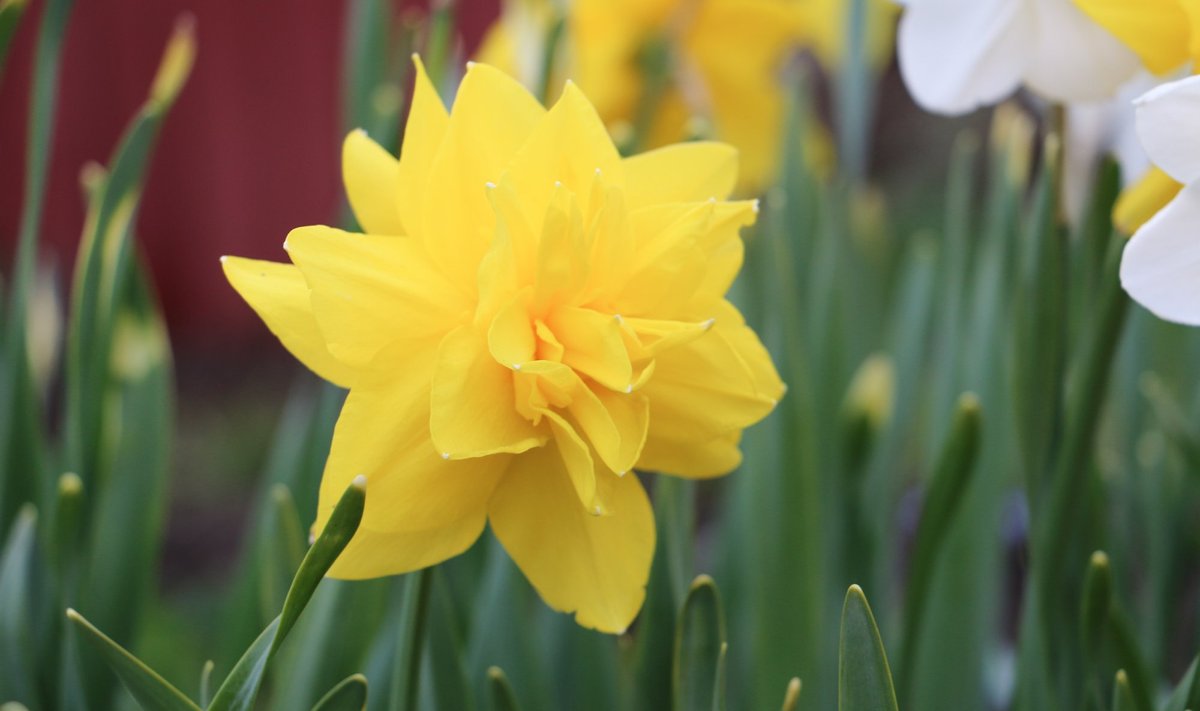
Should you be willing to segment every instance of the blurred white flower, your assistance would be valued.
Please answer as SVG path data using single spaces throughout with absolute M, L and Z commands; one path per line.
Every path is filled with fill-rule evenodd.
M 1131 297 L 1163 319 L 1191 325 L 1200 325 L 1200 133 L 1194 129 L 1200 118 L 1200 75 L 1161 85 L 1136 101 L 1136 123 L 1138 136 L 1151 161 L 1173 179 L 1185 185 L 1176 197 L 1137 231 L 1125 248 L 1120 271 L 1122 284 Z
M 1055 102 L 1098 101 L 1112 96 L 1135 72 L 1140 62 L 1135 54 L 1078 8 L 1071 0 L 907 0 L 900 24 L 898 40 L 899 63 L 906 84 L 917 103 L 929 111 L 946 114 L 961 114 L 998 102 L 1023 86 Z

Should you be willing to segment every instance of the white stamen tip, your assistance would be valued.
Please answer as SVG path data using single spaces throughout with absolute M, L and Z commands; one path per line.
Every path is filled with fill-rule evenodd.
M 352 485 L 357 488 L 361 489 L 365 489 L 367 485 L 367 476 L 360 474 L 355 477 L 352 481 Z
M 441 455 L 444 460 L 449 460 L 451 456 L 449 452 L 443 452 Z
M 600 167 L 596 167 L 594 172 L 596 176 L 598 176 L 602 175 L 602 170 Z
M 624 320 L 622 315 L 618 313 L 614 315 L 614 320 L 619 324 L 624 324 Z
M 752 207 L 754 213 L 760 213 L 760 200 L 756 198 L 753 200 Z
M 286 252 L 289 248 L 289 242 L 287 238 L 285 238 L 285 239 L 282 246 Z
M 618 476 L 625 476 L 628 472 L 628 470 L 623 470 L 619 472 L 618 471 Z
M 223 255 L 219 258 L 220 263 L 225 264 L 229 256 Z
M 626 394 L 632 393 L 634 388 L 633 384 L 632 383 L 628 385 L 627 386 L 625 390 Z
M 476 66 L 476 62 L 472 61 L 467 61 L 466 65 L 468 69 L 474 68 Z
M 716 204 L 717 200 L 715 196 L 710 196 L 710 198 L 708 198 L 708 202 L 712 204 Z
M 554 183 L 555 188 L 559 188 L 563 187 L 563 185 L 562 181 L 558 180 L 557 179 Z
M 598 505 L 596 505 L 593 510 L 593 514 L 597 516 L 601 515 L 602 513 L 602 508 Z
M 497 187 L 495 183 L 491 181 L 487 181 L 486 183 L 485 181 L 485 187 L 489 189 L 494 189 Z
M 711 328 L 715 324 L 716 318 L 710 318 L 702 323 L 702 328 L 706 330 Z
M 316 536 L 315 532 L 309 532 L 308 539 L 308 543 L 311 547 L 316 541 Z
M 368 136 L 368 133 L 363 128 L 359 127 L 359 128 L 354 129 L 353 133 L 363 136 Z
M 514 363 L 512 367 L 513 367 L 513 369 L 518 371 L 521 370 L 522 365 L 519 363 Z

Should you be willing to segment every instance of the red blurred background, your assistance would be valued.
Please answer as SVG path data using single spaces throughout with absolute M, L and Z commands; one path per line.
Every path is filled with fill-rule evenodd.
M 341 197 L 339 158 L 342 106 L 341 81 L 346 1 L 224 0 L 88 0 L 76 2 L 66 36 L 43 229 L 44 254 L 68 277 L 84 216 L 78 173 L 86 161 L 107 162 L 123 129 L 143 101 L 176 17 L 189 12 L 196 18 L 198 53 L 193 73 L 165 123 L 150 169 L 137 231 L 163 302 L 177 353 L 185 359 L 228 356 L 269 342 L 273 339 L 224 281 L 217 258 L 224 254 L 281 259 L 280 244 L 292 226 L 334 222 Z M 22 20 L 0 83 L 0 264 L 11 264 L 23 191 L 29 74 L 42 2 L 35 0 Z M 458 13 L 464 47 L 473 47 L 498 11 L 498 0 L 461 0 Z M 393 0 L 397 11 L 423 12 L 426 2 Z

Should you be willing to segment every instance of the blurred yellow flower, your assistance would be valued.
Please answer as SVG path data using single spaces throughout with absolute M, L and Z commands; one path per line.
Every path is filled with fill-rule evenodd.
M 1169 73 L 1200 57 L 1200 0 L 1140 0 L 1133 2 L 1126 0 L 1073 0 L 1077 6 L 1136 53 L 1148 70 L 1159 75 Z
M 835 67 L 844 59 L 850 3 L 843 0 L 576 0 L 565 9 L 565 33 L 555 61 L 559 74 L 577 81 L 593 102 L 605 122 L 619 132 L 633 134 L 640 148 L 661 146 L 690 138 L 701 128 L 739 148 L 741 156 L 741 192 L 763 189 L 774 176 L 782 141 L 785 88 L 779 75 L 790 50 L 808 46 L 826 66 Z M 550 0 L 510 0 L 480 49 L 479 58 L 509 71 L 533 89 L 545 80 L 546 38 L 563 13 Z M 879 65 L 890 56 L 896 11 L 890 0 L 869 0 L 867 46 L 871 61 Z M 827 136 L 818 131 L 808 138 L 813 156 L 828 156 Z
M 448 114 L 418 62 L 416 89 L 399 162 L 360 131 L 347 136 L 342 159 L 346 190 L 364 234 L 310 226 L 291 231 L 284 245 L 294 265 L 235 258 L 223 259 L 227 278 L 294 355 L 322 377 L 350 389 L 336 429 L 320 492 L 317 529 L 323 526 L 339 495 L 356 475 L 366 474 L 370 491 L 361 528 L 332 571 L 339 578 L 365 578 L 400 573 L 435 564 L 468 548 L 489 521 L 498 539 L 550 606 L 575 613 L 579 624 L 608 632 L 625 630 L 642 604 L 656 538 L 652 510 L 634 468 L 699 478 L 721 475 L 738 466 L 740 431 L 769 414 L 785 390 L 764 347 L 724 296 L 743 261 L 739 228 L 755 221 L 755 201 L 725 201 L 736 180 L 737 153 L 726 145 L 703 142 L 676 145 L 622 160 L 589 100 L 569 82 L 555 105 L 547 111 L 514 80 L 488 65 L 471 64 Z

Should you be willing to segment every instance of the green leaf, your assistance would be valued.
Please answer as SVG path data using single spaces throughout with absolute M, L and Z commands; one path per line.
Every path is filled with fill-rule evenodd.
M 394 663 L 391 690 L 392 695 L 389 707 L 392 711 L 415 711 L 417 705 L 423 644 L 428 615 L 431 580 L 429 568 L 410 573 L 406 581 L 399 630 L 399 642 Z
M 852 585 L 847 592 L 842 613 L 839 667 L 839 692 L 838 711 L 899 711 L 884 647 L 875 620 L 863 591 L 856 585 Z
M 367 483 L 365 476 L 358 476 L 348 487 L 337 504 L 325 528 L 309 550 L 294 578 L 279 617 L 268 626 L 243 655 L 217 691 L 208 711 L 247 711 L 252 708 L 270 660 L 297 620 L 325 574 L 356 532 L 362 517 Z
M 144 711 L 200 711 L 198 706 L 133 655 L 97 629 L 73 609 L 67 609 L 66 616 L 83 634 L 84 639 L 88 640 L 101 655 Z
M 718 669 L 722 648 L 726 642 L 725 621 L 718 591 L 712 578 L 701 574 L 692 583 L 683 604 L 676 627 L 672 681 L 672 707 L 675 711 L 702 710 L 711 709 L 714 705 L 714 692 L 718 684 Z
M 362 711 L 366 705 L 368 693 L 368 685 L 366 677 L 356 674 L 347 678 L 332 689 L 313 707 L 312 711 Z
M 19 512 L 8 535 L 0 561 L 0 697 L 37 706 L 29 651 L 35 647 L 31 626 L 30 613 L 32 601 L 31 594 L 37 513 L 32 504 L 26 504 Z
M 802 689 L 802 681 L 798 678 L 794 677 L 789 682 L 786 688 L 784 700 L 781 707 L 781 711 L 795 711 L 799 700 Z
M 939 554 L 948 541 L 947 534 L 961 505 L 975 469 L 980 445 L 982 420 L 980 404 L 976 396 L 969 392 L 960 396 L 949 434 L 938 460 L 925 499 L 913 546 L 913 553 L 905 596 L 904 633 L 902 639 L 900 686 L 906 700 L 911 690 L 915 671 L 918 647 L 926 605 Z
M 26 0 L 0 0 L 0 77 L 2 77 L 4 67 L 12 37 L 27 5 Z
M 487 669 L 488 686 L 492 705 L 492 711 L 519 711 L 519 706 L 512 688 L 500 667 L 493 666 Z
M 1200 681 L 1198 677 L 1200 673 L 1200 657 L 1193 660 L 1182 678 L 1169 697 L 1162 711 L 1186 711 L 1193 709 L 1200 708 Z
M 305 535 L 294 500 L 286 484 L 278 483 L 271 487 L 267 514 L 269 535 L 264 538 L 265 544 L 259 549 L 260 569 L 262 573 L 260 593 L 265 618 L 271 618 L 284 602 L 292 577 L 299 568 L 305 553 Z
M 461 621 L 457 616 L 446 577 L 440 567 L 431 571 L 433 579 L 432 584 L 429 616 L 435 633 L 426 635 L 427 667 L 430 671 L 432 686 L 437 708 L 467 711 L 475 708 L 470 682 L 466 672 L 463 642 L 465 635 Z
M 1115 675 L 1113 694 L 1113 711 L 1138 711 L 1138 706 L 1135 702 L 1129 683 L 1127 676 L 1124 670 L 1118 670 Z
M 1089 666 L 1096 664 L 1096 657 L 1104 640 L 1113 600 L 1113 586 L 1111 569 L 1107 554 L 1102 551 L 1097 551 L 1092 554 L 1085 577 L 1084 592 L 1081 609 L 1082 621 L 1082 647 L 1085 660 Z
M 712 711 L 727 711 L 727 665 L 728 643 L 722 642 L 718 656 L 716 667 L 712 697 Z
M 199 699 L 201 707 L 208 707 L 211 700 L 211 678 L 216 664 L 212 660 L 207 660 L 204 664 L 201 671 L 199 686 Z

